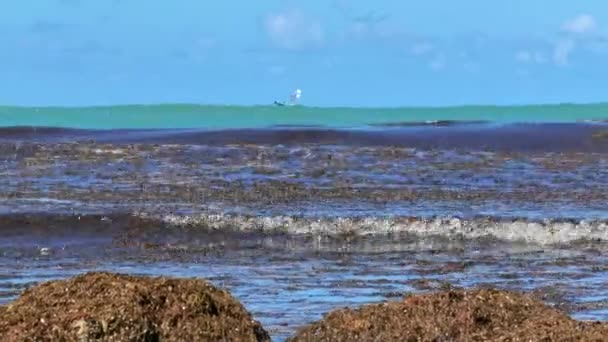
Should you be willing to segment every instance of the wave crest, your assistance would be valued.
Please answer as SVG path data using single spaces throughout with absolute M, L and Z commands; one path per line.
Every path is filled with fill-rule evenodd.
M 342 235 L 359 236 L 398 234 L 413 234 L 426 237 L 437 236 L 466 239 L 492 238 L 509 241 L 520 241 L 545 245 L 569 243 L 581 240 L 608 240 L 608 222 L 599 220 L 556 220 L 534 221 L 523 219 L 514 219 L 510 220 L 489 218 L 460 219 L 455 217 L 447 218 L 428 218 L 406 217 L 381 218 L 375 217 L 349 218 L 304 218 L 289 216 L 278 216 L 266 217 L 220 214 L 200 214 L 196 215 L 166 215 L 155 218 L 173 227 L 182 227 L 249 232 L 326 235 L 338 236 Z M 136 214 L 141 218 L 149 219 L 154 217 L 146 214 Z

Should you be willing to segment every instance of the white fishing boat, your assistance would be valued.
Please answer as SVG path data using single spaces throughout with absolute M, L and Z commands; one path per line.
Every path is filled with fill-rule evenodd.
M 296 89 L 290 96 L 288 101 L 274 101 L 274 104 L 278 106 L 294 106 L 298 104 L 298 102 L 302 95 L 302 93 L 301 89 Z

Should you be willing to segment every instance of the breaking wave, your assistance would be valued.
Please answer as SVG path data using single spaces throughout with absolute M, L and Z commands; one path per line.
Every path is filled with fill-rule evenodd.
M 558 219 L 538 221 L 523 219 L 506 219 L 484 218 L 462 219 L 454 217 L 450 218 L 427 218 L 405 217 L 384 218 L 376 217 L 348 218 L 304 218 L 289 216 L 262 217 L 219 214 L 181 215 L 154 216 L 140 213 L 137 217 L 148 220 L 153 219 L 173 227 L 248 232 L 279 233 L 300 235 L 304 234 L 342 236 L 360 236 L 402 234 L 412 234 L 423 237 L 440 236 L 451 238 L 468 239 L 493 238 L 498 240 L 517 241 L 546 245 L 568 243 L 583 240 L 608 240 L 608 221 L 598 220 L 580 220 Z

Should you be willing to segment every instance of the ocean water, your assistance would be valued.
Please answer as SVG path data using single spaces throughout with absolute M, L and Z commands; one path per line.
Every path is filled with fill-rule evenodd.
M 578 318 L 608 320 L 608 140 L 608 104 L 574 105 L 424 108 L 314 108 L 310 107 L 162 105 L 71 108 L 0 107 L 0 304 L 10 302 L 25 289 L 40 282 L 96 270 L 141 274 L 204 278 L 230 290 L 265 325 L 276 341 L 283 341 L 301 325 L 319 319 L 331 309 L 401 298 L 405 293 L 437 290 L 449 284 L 465 287 L 489 286 L 534 293 Z
M 600 104 L 573 104 L 518 106 L 468 106 L 435 108 L 431 107 L 375 108 L 325 108 L 301 106 L 287 107 L 265 106 L 220 106 L 177 104 L 108 106 L 94 107 L 22 107 L 0 106 L 0 126 L 34 126 L 91 129 L 148 129 L 171 128 L 205 128 L 214 129 L 237 128 L 262 128 L 280 125 L 309 126 L 321 126 L 333 128 L 354 128 L 377 124 L 413 122 L 425 122 L 441 120 L 456 121 L 485 121 L 503 123 L 524 123 L 545 122 L 564 123 L 591 120 L 608 120 L 608 103 Z

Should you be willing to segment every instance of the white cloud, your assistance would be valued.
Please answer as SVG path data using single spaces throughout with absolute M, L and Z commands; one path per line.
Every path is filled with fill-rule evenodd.
M 562 66 L 569 65 L 570 57 L 576 48 L 583 45 L 590 40 L 597 39 L 598 26 L 594 17 L 589 14 L 582 14 L 565 21 L 562 25 L 561 30 L 563 34 L 561 38 L 557 42 L 554 47 L 553 56 L 553 60 L 555 64 Z
M 280 13 L 267 16 L 264 22 L 266 32 L 273 43 L 282 48 L 290 50 L 297 50 L 312 47 L 317 47 L 323 44 L 324 40 L 324 33 L 322 25 L 319 21 L 307 17 L 299 10 L 294 9 Z
M 576 45 L 575 41 L 572 39 L 561 39 L 556 45 L 554 51 L 553 58 L 554 62 L 558 65 L 564 66 L 569 63 L 569 58 L 574 49 Z
M 586 14 L 581 14 L 571 19 L 566 21 L 562 26 L 562 31 L 566 33 L 573 34 L 584 34 L 592 32 L 597 29 L 597 25 L 595 19 L 592 15 Z

